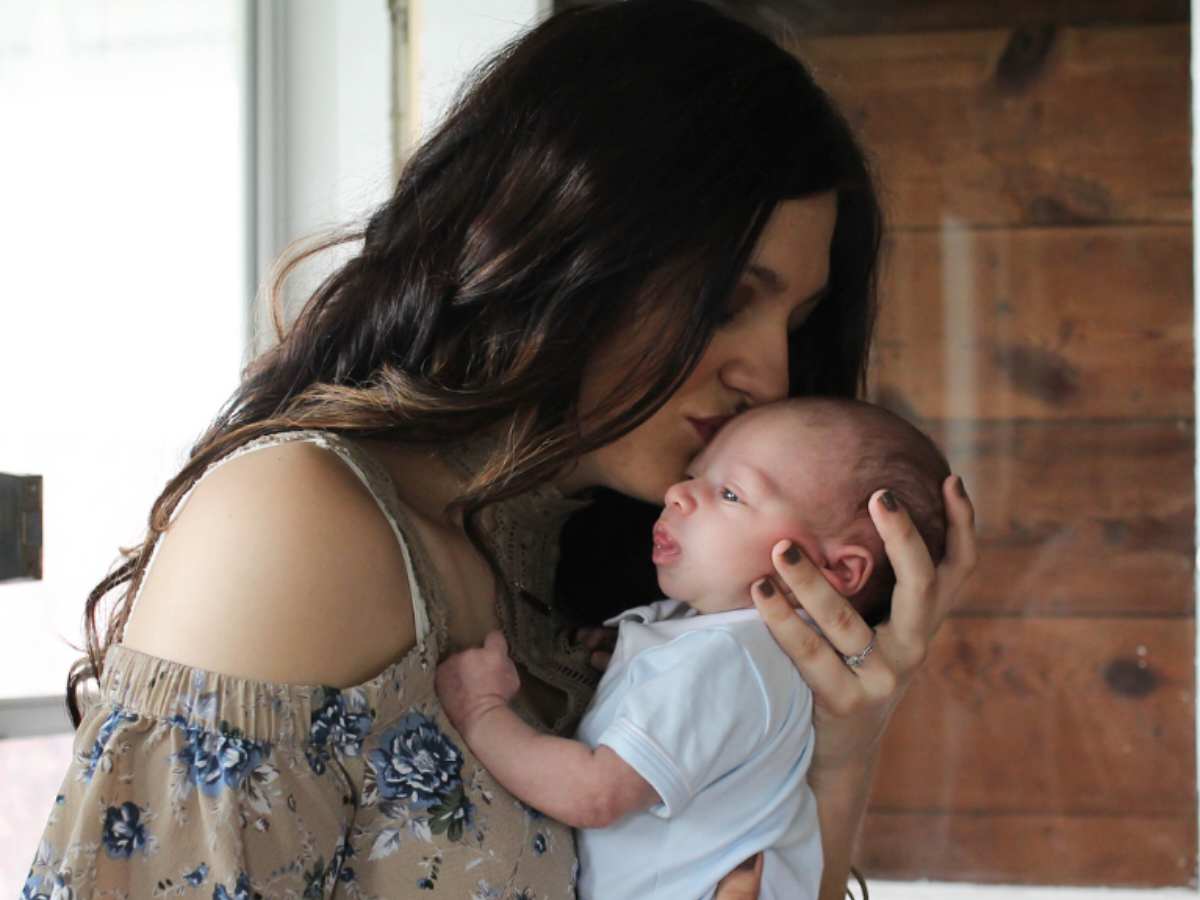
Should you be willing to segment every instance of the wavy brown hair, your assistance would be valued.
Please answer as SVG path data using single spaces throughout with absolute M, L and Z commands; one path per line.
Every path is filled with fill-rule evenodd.
M 506 47 L 477 72 L 447 117 L 404 166 L 391 196 L 359 230 L 338 234 L 286 256 L 269 283 L 276 311 L 284 278 L 304 259 L 340 244 L 361 241 L 361 249 L 318 286 L 289 328 L 275 315 L 280 342 L 248 365 L 240 385 L 153 504 L 147 537 L 89 594 L 85 614 L 87 653 L 68 676 L 68 705 L 78 725 L 78 686 L 102 673 L 106 648 L 119 640 L 156 539 L 166 530 L 174 508 L 208 467 L 244 442 L 269 433 L 308 428 L 434 444 L 451 442 L 484 429 L 500 429 L 499 447 L 459 497 L 471 539 L 483 550 L 475 519 L 479 509 L 552 478 L 578 456 L 624 435 L 654 413 L 692 371 L 724 316 L 733 288 L 769 216 L 781 200 L 835 190 L 839 198 L 828 295 L 792 342 L 792 392 L 854 394 L 861 384 L 873 317 L 880 216 L 868 166 L 846 123 L 800 62 L 759 32 L 692 0 L 630 0 L 560 12 Z M 584 368 L 598 348 L 622 335 L 644 333 L 651 320 L 655 330 L 637 364 L 603 405 L 582 415 L 577 403 Z M 96 621 L 109 594 L 115 597 L 101 637 Z

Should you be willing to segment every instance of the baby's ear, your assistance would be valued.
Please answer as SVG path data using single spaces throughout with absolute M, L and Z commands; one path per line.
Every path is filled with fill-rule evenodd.
M 826 564 L 822 569 L 825 576 L 836 590 L 843 596 L 852 597 L 865 586 L 873 571 L 874 559 L 871 551 L 861 545 L 851 544 L 836 544 L 825 549 Z

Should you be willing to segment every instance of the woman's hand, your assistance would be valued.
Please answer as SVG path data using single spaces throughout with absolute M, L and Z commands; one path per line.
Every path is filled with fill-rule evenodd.
M 818 799 L 830 886 L 822 883 L 822 896 L 842 897 L 853 840 L 865 811 L 870 778 L 880 740 L 892 713 L 926 657 L 930 641 L 954 605 L 977 561 L 973 508 L 958 476 L 950 476 L 942 486 L 948 521 L 945 559 L 935 568 L 924 544 L 908 515 L 889 492 L 881 490 L 871 497 L 868 508 L 896 575 L 890 619 L 874 631 L 874 649 L 857 668 L 848 667 L 843 657 L 861 653 L 872 640 L 872 631 L 854 609 L 789 542 L 782 542 L 772 551 L 778 581 L 763 579 L 752 588 L 752 598 L 779 645 L 786 651 L 814 693 L 815 752 L 808 777 Z M 793 609 L 802 608 L 823 632 L 824 638 Z
M 935 569 L 923 541 L 906 513 L 888 491 L 878 491 L 867 505 L 896 575 L 890 619 L 875 630 L 873 651 L 858 668 L 847 667 L 842 658 L 862 652 L 872 640 L 872 631 L 844 597 L 838 594 L 795 546 L 783 541 L 773 549 L 773 559 L 783 591 L 763 580 L 752 591 L 755 603 L 773 635 L 798 668 L 815 695 L 818 740 L 814 768 L 838 767 L 870 756 L 892 712 L 927 653 L 930 642 L 959 595 L 976 562 L 973 509 L 958 476 L 950 476 L 943 486 L 948 522 L 945 560 Z M 823 632 L 824 638 L 792 609 L 801 607 Z

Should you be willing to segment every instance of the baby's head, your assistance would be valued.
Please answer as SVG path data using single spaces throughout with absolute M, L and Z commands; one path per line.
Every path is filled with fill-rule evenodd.
M 950 472 L 945 458 L 931 440 L 906 421 L 880 407 L 859 401 L 829 398 L 790 399 L 751 410 L 728 423 L 688 468 L 689 479 L 667 489 L 664 510 L 654 529 L 654 555 L 660 589 L 669 597 L 686 601 L 703 613 L 751 606 L 749 585 L 774 571 L 770 555 L 775 544 L 784 539 L 795 541 L 837 591 L 850 599 L 870 625 L 888 616 L 894 576 L 866 508 L 870 495 L 887 487 L 910 514 L 936 565 L 944 556 L 946 525 L 941 485 Z

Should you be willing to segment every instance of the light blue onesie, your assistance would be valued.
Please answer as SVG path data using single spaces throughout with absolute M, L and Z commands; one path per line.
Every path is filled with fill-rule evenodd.
M 666 600 L 625 612 L 607 624 L 621 624 L 614 654 L 576 736 L 590 746 L 608 745 L 656 789 L 663 802 L 602 829 L 586 829 L 576 832 L 581 870 L 578 892 L 580 900 L 628 900 L 632 898 L 711 898 L 719 880 L 754 853 L 765 851 L 762 900 L 814 900 L 818 897 L 822 858 L 816 801 L 805 779 L 814 746 L 811 692 L 754 609 L 700 615 L 680 601 Z

